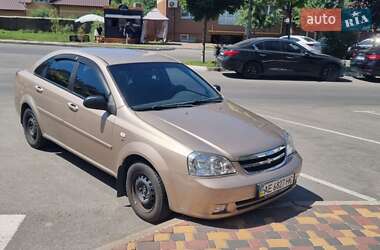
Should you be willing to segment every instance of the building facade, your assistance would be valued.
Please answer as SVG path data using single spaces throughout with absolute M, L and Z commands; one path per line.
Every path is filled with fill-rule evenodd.
M 169 26 L 168 39 L 172 41 L 189 42 L 201 42 L 203 35 L 203 23 L 194 21 L 191 14 L 181 8 L 178 0 L 157 0 L 157 7 L 162 14 L 166 15 L 169 19 Z M 222 15 L 216 20 L 209 20 L 207 30 L 208 32 L 206 40 L 207 42 L 220 43 L 233 43 L 244 39 L 245 31 L 244 27 L 236 24 L 237 22 L 237 15 L 226 12 L 226 13 Z M 277 36 L 281 35 L 282 31 L 281 25 L 278 25 L 270 29 L 256 31 L 254 36 Z
M 103 9 L 109 6 L 109 0 L 0 0 L 0 15 L 7 16 L 24 16 L 29 15 L 34 10 L 38 9 L 55 8 L 57 12 L 60 17 L 76 17 L 91 13 L 98 12 L 96 11 L 103 12 Z

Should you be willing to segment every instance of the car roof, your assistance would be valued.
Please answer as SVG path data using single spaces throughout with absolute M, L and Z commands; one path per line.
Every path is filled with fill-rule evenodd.
M 160 55 L 153 51 L 147 51 L 134 49 L 112 48 L 80 48 L 76 49 L 67 49 L 56 51 L 54 55 L 67 54 L 73 54 L 86 57 L 96 57 L 100 59 L 109 65 L 123 64 L 132 63 L 138 63 L 161 62 L 177 62 L 179 61 L 168 56 Z
M 232 45 L 230 46 L 233 47 L 243 47 L 247 45 L 250 45 L 257 42 L 262 41 L 276 40 L 280 40 L 280 38 L 272 37 L 256 37 L 258 38 L 253 38 L 244 40 L 239 42 Z

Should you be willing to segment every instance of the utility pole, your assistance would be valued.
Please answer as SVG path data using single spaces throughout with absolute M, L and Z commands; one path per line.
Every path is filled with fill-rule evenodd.
M 287 15 L 288 13 L 287 20 L 287 31 L 288 39 L 290 40 L 292 24 L 292 11 L 293 7 L 291 1 L 288 2 L 287 11 Z
M 246 38 L 249 39 L 252 37 L 252 18 L 253 12 L 252 14 L 253 10 L 253 0 L 248 0 L 249 7 L 248 10 L 248 15 L 246 29 Z

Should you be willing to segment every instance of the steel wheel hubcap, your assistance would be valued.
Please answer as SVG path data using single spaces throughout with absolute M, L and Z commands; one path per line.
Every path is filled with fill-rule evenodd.
M 136 178 L 134 186 L 136 195 L 138 199 L 144 208 L 149 209 L 153 207 L 155 200 L 155 194 L 152 182 L 147 177 L 143 175 L 140 175 Z
M 37 125 L 36 120 L 35 118 L 31 116 L 27 121 L 26 128 L 27 126 L 27 130 L 31 138 L 34 140 L 37 138 Z

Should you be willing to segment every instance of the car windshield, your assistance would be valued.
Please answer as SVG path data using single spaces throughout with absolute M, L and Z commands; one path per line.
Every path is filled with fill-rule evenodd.
M 156 110 L 172 108 L 187 107 L 222 101 L 222 97 L 217 91 L 198 75 L 190 69 L 184 65 L 179 63 L 164 63 L 140 63 L 113 65 L 108 67 L 119 89 L 130 107 L 135 111 Z

